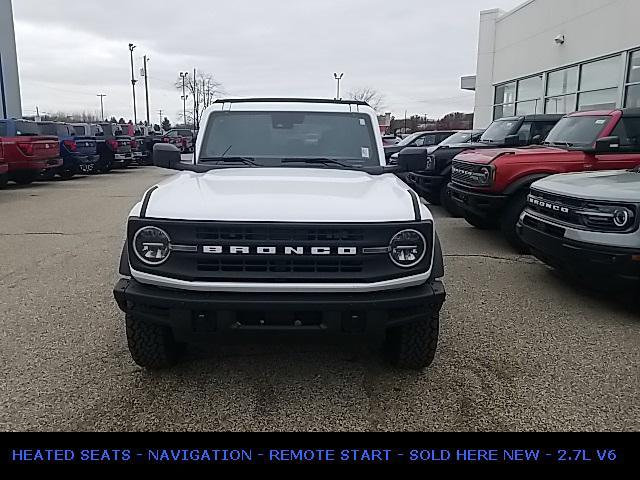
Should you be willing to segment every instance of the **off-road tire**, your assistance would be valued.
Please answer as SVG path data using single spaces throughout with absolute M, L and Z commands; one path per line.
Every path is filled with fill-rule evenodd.
M 510 245 L 519 253 L 525 254 L 529 252 L 529 248 L 520 238 L 517 232 L 516 227 L 521 216 L 526 206 L 527 193 L 521 192 L 511 198 L 500 219 L 500 228 L 502 233 Z
M 144 368 L 155 370 L 166 369 L 176 365 L 182 352 L 182 347 L 174 340 L 173 335 L 170 329 L 161 325 L 154 324 L 136 319 L 129 315 L 126 316 L 126 329 L 129 351 L 135 363 Z
M 75 175 L 75 173 L 74 171 L 66 170 L 62 170 L 59 174 L 60 178 L 65 181 L 71 180 Z
M 441 189 L 440 194 L 440 203 L 447 211 L 452 217 L 457 218 L 462 218 L 462 210 L 458 206 L 453 200 L 450 195 L 448 185 L 444 185 Z
M 15 175 L 12 179 L 16 184 L 24 186 L 32 184 L 36 180 L 38 176 L 37 172 L 33 173 L 29 172 L 27 173 L 19 173 Z
M 6 174 L 2 175 L 0 175 L 0 190 L 6 188 L 6 187 L 8 183 L 8 175 Z
M 490 219 L 486 219 L 478 216 L 471 213 L 465 212 L 463 215 L 466 222 L 472 226 L 478 229 L 483 230 L 490 230 L 496 228 L 496 224 L 494 220 Z
M 437 351 L 439 336 L 439 310 L 434 309 L 427 312 L 424 318 L 389 330 L 386 335 L 385 348 L 386 355 L 391 363 L 398 368 L 414 370 L 421 370 L 428 367 L 433 363 Z

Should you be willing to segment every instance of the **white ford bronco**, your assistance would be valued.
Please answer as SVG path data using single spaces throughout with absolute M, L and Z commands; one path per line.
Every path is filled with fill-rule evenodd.
M 424 169 L 424 153 L 405 150 L 394 167 L 386 166 L 382 140 L 375 111 L 364 102 L 299 99 L 220 100 L 206 110 L 196 144 L 194 160 L 182 164 L 179 149 L 167 143 L 154 146 L 154 165 L 182 172 L 149 189 L 129 215 L 126 240 L 119 268 L 122 277 L 113 291 L 119 307 L 125 314 L 128 343 L 133 359 L 144 368 L 157 369 L 173 366 L 186 343 L 248 333 L 286 333 L 380 338 L 392 362 L 403 368 L 422 369 L 433 363 L 439 335 L 439 313 L 445 300 L 443 258 L 432 215 L 416 194 L 394 174 Z
M 527 206 L 520 219 L 517 231 L 523 240 L 531 249 L 533 254 L 548 265 L 583 278 L 592 280 L 604 287 L 619 285 L 628 281 L 637 282 L 640 278 L 640 166 L 632 170 L 586 172 L 555 175 L 541 180 L 533 184 L 527 200 Z

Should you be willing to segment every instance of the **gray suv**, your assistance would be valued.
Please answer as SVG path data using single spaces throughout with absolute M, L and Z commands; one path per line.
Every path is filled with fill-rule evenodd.
M 611 279 L 640 280 L 640 166 L 635 169 L 623 171 L 605 171 L 564 174 L 548 177 L 533 184 L 527 200 L 527 206 L 521 217 L 518 227 L 519 236 L 531 249 L 535 256 L 552 267 L 606 284 Z

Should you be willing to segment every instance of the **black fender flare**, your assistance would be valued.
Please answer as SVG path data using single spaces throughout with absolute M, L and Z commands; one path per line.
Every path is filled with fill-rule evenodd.
M 125 242 L 120 259 L 119 269 L 119 273 L 124 276 L 130 277 L 131 273 L 129 261 L 128 242 Z
M 540 173 L 526 176 L 518 180 L 509 186 L 504 192 L 505 195 L 509 196 L 514 194 L 526 188 L 527 189 L 535 182 L 554 174 L 552 173 Z
M 437 280 L 445 276 L 445 271 L 443 254 L 441 245 L 438 234 L 434 232 L 434 254 L 432 267 L 431 280 Z

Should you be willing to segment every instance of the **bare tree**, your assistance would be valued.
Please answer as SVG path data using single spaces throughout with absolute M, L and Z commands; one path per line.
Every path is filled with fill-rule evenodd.
M 182 118 L 185 125 L 190 123 L 198 130 L 204 110 L 213 104 L 217 97 L 224 92 L 221 83 L 216 81 L 212 74 L 204 72 L 198 72 L 194 80 L 192 73 L 186 76 L 185 83 L 185 88 L 188 96 L 187 103 L 187 118 Z M 183 81 L 180 76 L 175 83 L 176 90 L 182 92 L 183 87 Z M 180 112 L 179 118 L 185 117 L 182 111 Z
M 376 112 L 380 113 L 384 110 L 385 106 L 384 104 L 385 100 L 384 96 L 376 90 L 368 87 L 363 88 L 359 88 L 355 90 L 349 92 L 348 95 L 351 100 L 363 101 L 369 104 Z

